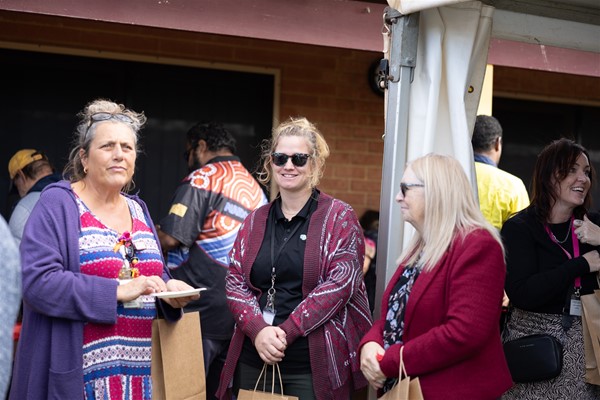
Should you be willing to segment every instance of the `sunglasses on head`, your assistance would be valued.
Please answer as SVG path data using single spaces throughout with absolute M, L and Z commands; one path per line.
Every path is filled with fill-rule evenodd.
M 135 123 L 132 118 L 124 114 L 120 113 L 114 113 L 116 114 L 105 112 L 100 112 L 91 115 L 89 123 L 86 132 L 86 137 L 94 123 L 104 121 L 111 120 L 115 120 L 132 125 Z
M 135 123 L 132 118 L 124 114 L 120 113 L 114 113 L 116 114 L 105 112 L 100 112 L 91 115 L 89 123 L 86 132 L 86 136 L 93 124 L 97 122 L 112 120 L 115 120 L 132 125 Z
M 132 118 L 125 114 L 117 113 L 100 112 L 90 115 L 90 126 L 95 122 L 105 121 L 110 120 L 115 120 L 129 124 L 133 124 L 134 122 Z
M 296 153 L 291 156 L 283 153 L 271 153 L 272 162 L 277 166 L 284 166 L 287 162 L 290 157 L 293 165 L 299 167 L 305 166 L 310 156 L 309 154 L 300 153 Z
M 424 184 L 414 183 L 400 183 L 400 189 L 403 196 L 403 197 L 406 196 L 406 193 L 410 188 L 415 187 L 422 187 L 426 186 Z

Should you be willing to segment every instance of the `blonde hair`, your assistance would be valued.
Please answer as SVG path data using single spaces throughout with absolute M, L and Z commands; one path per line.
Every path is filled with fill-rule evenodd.
M 311 165 L 311 174 L 309 182 L 311 188 L 316 187 L 319 183 L 324 171 L 326 158 L 330 155 L 329 147 L 322 135 L 316 126 L 303 117 L 291 118 L 287 121 L 282 123 L 275 128 L 273 130 L 271 139 L 263 141 L 261 148 L 261 168 L 258 174 L 258 181 L 267 187 L 272 180 L 272 172 L 271 155 L 275 150 L 281 137 L 294 136 L 302 137 L 306 139 L 309 146 L 310 157 L 308 161 Z
M 424 184 L 424 219 L 423 232 L 416 232 L 411 241 L 400 257 L 400 261 L 404 264 L 409 265 L 418 261 L 425 271 L 433 269 L 447 251 L 456 235 L 463 239 L 470 232 L 479 228 L 487 230 L 499 244 L 504 252 L 503 246 L 498 231 L 486 221 L 481 212 L 469 181 L 460 163 L 455 159 L 449 156 L 430 153 L 414 160 L 409 164 L 416 177 Z

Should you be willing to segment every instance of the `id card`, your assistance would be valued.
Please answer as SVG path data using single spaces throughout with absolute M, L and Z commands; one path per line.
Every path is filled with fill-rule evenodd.
M 266 310 L 263 310 L 262 312 L 263 318 L 266 323 L 270 325 L 273 325 L 274 317 L 275 319 L 275 312 Z
M 582 314 L 582 304 L 579 296 L 574 295 L 571 297 L 570 304 L 570 312 L 569 310 L 570 315 L 575 316 L 581 316 Z
M 142 308 L 142 302 L 140 298 L 138 297 L 137 299 L 127 302 L 123 302 L 124 309 L 125 308 Z
M 143 304 L 141 297 L 139 297 L 131 301 L 125 302 L 122 303 L 124 308 L 142 308 Z M 130 282 L 130 280 L 125 280 L 119 279 L 118 281 L 120 285 Z

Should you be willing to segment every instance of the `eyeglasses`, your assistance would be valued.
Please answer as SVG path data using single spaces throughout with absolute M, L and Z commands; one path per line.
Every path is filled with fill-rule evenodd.
M 291 158 L 293 166 L 300 167 L 306 165 L 307 161 L 310 156 L 309 154 L 300 153 L 296 153 L 290 156 L 286 154 L 282 153 L 272 153 L 271 155 L 273 163 L 277 166 L 282 166 L 286 165 L 289 158 Z
M 125 114 L 117 113 L 100 112 L 90 115 L 90 123 L 88 129 L 92 124 L 96 122 L 105 121 L 113 119 L 122 122 L 130 124 L 135 124 L 132 118 Z
M 134 124 L 134 120 L 127 115 L 120 113 L 116 113 L 101 112 L 90 115 L 90 121 L 87 128 L 86 132 L 86 136 L 94 123 L 98 122 L 111 120 L 115 120 L 132 125 Z
M 407 190 L 413 187 L 422 187 L 426 186 L 424 184 L 414 183 L 400 183 L 400 189 L 403 196 L 403 197 L 407 195 L 406 194 Z

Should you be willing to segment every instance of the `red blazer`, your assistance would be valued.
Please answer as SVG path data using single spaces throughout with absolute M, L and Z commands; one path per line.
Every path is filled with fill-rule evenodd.
M 421 273 L 415 282 L 406 307 L 403 357 L 408 376 L 419 378 L 425 399 L 463 400 L 496 399 L 512 386 L 511 376 L 506 363 L 500 338 L 499 323 L 505 276 L 505 264 L 500 246 L 488 232 L 481 228 L 471 232 L 463 239 L 457 235 L 446 253 L 432 271 Z M 402 273 L 404 266 L 400 266 L 387 286 L 382 299 L 381 316 L 362 340 L 359 348 L 367 342 L 374 341 L 383 346 L 383 331 L 390 293 Z M 383 373 L 389 377 L 398 377 L 400 343 L 388 348 L 380 364 Z

